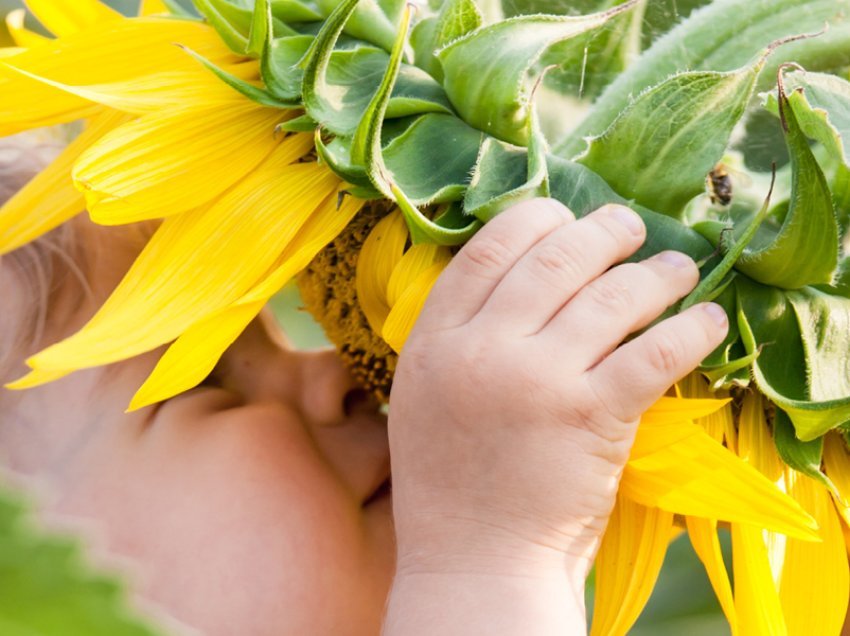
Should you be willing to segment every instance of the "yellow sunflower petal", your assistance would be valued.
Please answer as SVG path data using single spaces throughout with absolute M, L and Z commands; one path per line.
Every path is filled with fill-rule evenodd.
M 686 522 L 689 538 L 694 549 L 704 566 L 713 589 L 730 626 L 733 636 L 739 633 L 738 628 L 737 615 L 730 580 L 722 554 L 719 540 L 717 534 L 717 522 L 713 520 L 687 516 Z
M 280 111 L 259 107 L 246 100 L 240 103 L 220 104 L 204 109 L 179 110 L 147 115 L 114 130 L 88 149 L 77 162 L 72 177 L 84 193 L 91 217 L 97 223 L 110 225 L 171 216 L 202 205 L 217 197 L 248 174 L 281 143 L 282 136 L 275 134 L 275 126 L 281 119 Z M 312 149 L 312 135 L 306 133 L 288 137 L 281 149 L 291 163 Z
M 751 392 L 746 395 L 743 401 L 739 423 L 738 446 L 738 455 L 767 477 L 771 482 L 778 482 L 783 476 L 783 462 L 779 457 L 765 417 L 763 396 L 756 392 Z
M 846 548 L 848 553 L 848 557 L 850 557 L 850 527 L 845 523 L 842 524 L 842 529 Z
M 164 109 L 206 107 L 216 104 L 235 103 L 245 103 L 245 97 L 204 69 L 173 71 L 150 74 L 120 82 L 75 86 L 41 77 L 18 68 L 11 61 L 6 67 L 29 78 L 86 100 L 137 115 L 160 112 Z M 256 75 L 258 67 L 255 61 L 227 67 L 227 71 L 246 79 L 252 78 Z
M 193 325 L 172 344 L 160 360 L 151 374 L 133 398 L 129 407 L 130 411 L 164 400 L 196 386 L 212 371 L 221 356 L 260 311 L 270 297 L 311 261 L 313 257 L 343 229 L 363 205 L 363 201 L 347 196 L 338 208 L 335 192 L 307 221 L 281 256 L 279 265 L 256 287 L 233 304 Z
M 71 178 L 71 169 L 74 162 L 85 149 L 104 134 L 128 120 L 128 115 L 111 111 L 95 116 L 87 127 L 56 159 L 10 199 L 0 209 L 0 254 L 13 250 L 54 228 L 84 210 L 85 204 L 83 196 L 74 188 Z
M 416 278 L 407 285 L 404 291 L 393 306 L 383 326 L 382 337 L 396 352 L 400 352 L 436 281 L 449 262 L 450 256 L 439 260 L 420 273 Z
M 716 411 L 706 416 L 694 419 L 695 423 L 703 427 L 710 437 L 716 441 L 722 443 L 732 429 L 734 431 L 734 419 L 727 391 L 719 390 L 715 392 L 710 392 L 708 381 L 698 372 L 693 372 L 676 385 L 681 391 L 682 397 L 689 398 L 708 399 L 712 398 L 726 400 L 726 404 Z
M 719 410 L 727 403 L 729 399 L 691 399 L 665 396 L 659 399 L 641 418 L 641 422 L 647 422 L 658 425 L 692 421 L 709 415 Z
M 137 355 L 174 339 L 193 324 L 239 299 L 261 280 L 312 213 L 338 187 L 339 179 L 325 168 L 314 163 L 287 164 L 288 150 L 282 145 L 268 160 L 211 206 L 169 218 L 161 225 L 114 292 L 88 324 L 71 337 L 33 356 L 28 362 L 31 367 L 46 370 L 75 369 L 101 365 Z
M 399 210 L 395 210 L 377 223 L 364 242 L 359 255 L 356 270 L 356 289 L 358 302 L 374 333 L 381 333 L 385 321 L 390 311 L 390 305 L 387 299 L 387 289 L 392 273 L 403 255 L 405 245 L 408 239 L 408 231 L 403 215 Z
M 107 29 L 96 29 L 48 42 L 40 46 L 2 58 L 15 64 L 15 68 L 71 86 L 113 83 L 167 70 L 197 69 L 197 62 L 173 44 L 183 44 L 219 65 L 232 65 L 239 61 L 221 41 L 211 27 L 194 21 L 157 18 L 136 18 L 116 21 Z M 30 128 L 51 125 L 90 116 L 98 107 L 85 99 L 35 80 L 0 63 L 0 135 L 7 135 Z
M 17 390 L 21 390 L 30 388 L 55 381 L 69 374 L 71 372 L 62 370 L 56 371 L 33 370 L 19 379 L 4 385 L 6 389 Z
M 434 244 L 418 244 L 411 247 L 403 256 L 394 269 L 387 285 L 387 301 L 392 308 L 407 289 L 419 276 L 423 272 L 437 262 L 447 263 L 451 259 L 451 255 L 448 249 Z
M 267 299 L 285 285 L 293 276 L 310 263 L 316 254 L 329 244 L 348 224 L 354 216 L 364 206 L 365 201 L 349 195 L 341 188 L 329 196 L 310 216 L 279 258 L 275 267 L 264 280 L 242 298 L 240 302 L 250 302 Z
M 644 505 L 656 506 L 674 513 L 754 525 L 810 540 L 818 539 L 815 522 L 798 504 L 782 492 L 763 475 L 711 438 L 699 427 L 689 422 L 674 424 L 658 424 L 644 418 L 638 428 L 635 445 L 638 451 L 631 456 L 624 470 L 619 492 Z
M 169 11 L 165 4 L 160 0 L 141 0 L 139 14 L 143 16 L 162 14 L 168 14 Z
M 789 636 L 801 636 L 839 634 L 845 619 L 850 591 L 850 575 L 840 520 L 827 489 L 811 479 L 790 469 L 786 469 L 786 479 L 789 493 L 816 519 L 821 529 L 822 542 L 818 543 L 788 539 L 779 587 L 779 596 L 783 609 Z
M 26 14 L 25 9 L 18 9 L 8 13 L 6 17 L 6 25 L 10 35 L 17 46 L 24 48 L 30 48 L 39 46 L 51 40 L 26 28 L 24 23 Z
M 824 443 L 823 460 L 825 471 L 841 495 L 841 499 L 834 498 L 836 507 L 846 523 L 850 523 L 850 454 L 842 437 L 836 432 L 831 432 L 825 436 Z
M 673 514 L 654 508 L 647 508 L 619 494 L 595 562 L 596 572 L 596 593 L 591 636 L 624 636 L 634 623 L 648 600 L 661 568 L 673 527 Z
M 196 386 L 214 369 L 220 357 L 260 312 L 265 303 L 260 301 L 252 303 L 235 303 L 224 310 L 193 325 L 170 345 L 150 375 L 133 397 L 127 410 L 127 413 L 167 399 Z
M 60 37 L 74 34 L 94 26 L 123 18 L 122 15 L 98 0 L 67 0 L 60 2 L 53 0 L 25 0 L 27 7 L 39 21 L 53 34 Z
M 738 619 L 739 633 L 748 636 L 784 636 L 788 633 L 785 624 L 778 592 L 774 582 L 769 561 L 767 548 L 762 538 L 762 531 L 755 527 L 733 524 L 731 528 L 736 611 Z

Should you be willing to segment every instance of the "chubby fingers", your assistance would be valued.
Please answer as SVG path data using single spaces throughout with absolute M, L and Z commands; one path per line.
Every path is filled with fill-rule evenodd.
M 617 266 L 586 285 L 572 299 L 541 331 L 541 336 L 551 338 L 555 347 L 568 343 L 572 364 L 583 370 L 593 366 L 631 334 L 648 325 L 678 300 L 690 292 L 699 280 L 699 270 L 692 259 L 679 252 L 667 251 L 638 263 L 629 263 Z
M 523 255 L 542 239 L 557 229 L 574 222 L 575 217 L 565 206 L 556 200 L 539 198 L 522 202 L 504 211 L 484 226 L 460 251 L 452 260 L 433 288 L 417 325 L 421 328 L 440 329 L 455 327 L 465 323 L 477 314 L 497 285 Z
M 722 307 L 713 303 L 703 303 L 692 307 L 678 315 L 664 320 L 633 340 L 621 346 L 588 372 L 588 379 L 595 393 L 611 414 L 623 421 L 634 421 L 654 403 L 672 385 L 693 369 L 724 340 L 728 329 L 728 319 Z
M 635 252 L 645 240 L 645 227 L 640 217 L 630 209 L 619 205 L 607 205 L 573 223 L 554 229 L 527 251 L 505 275 L 492 292 L 477 318 L 522 335 L 530 335 L 538 332 L 586 285 L 614 265 Z

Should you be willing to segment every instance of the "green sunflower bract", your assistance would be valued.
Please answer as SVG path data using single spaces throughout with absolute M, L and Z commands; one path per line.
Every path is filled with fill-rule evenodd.
M 157 0 L 142 2 L 141 17 L 124 18 L 95 0 L 31 0 L 28 7 L 56 39 L 28 32 L 18 11 L 7 22 L 19 48 L 0 49 L 0 134 L 84 119 L 85 129 L 54 163 L 0 210 L 0 253 L 15 249 L 87 209 L 95 223 L 114 224 L 159 219 L 158 229 L 112 296 L 82 330 L 28 359 L 32 372 L 10 387 L 24 388 L 170 344 L 130 407 L 139 409 L 197 385 L 276 291 L 299 272 L 313 313 L 332 326 L 328 331 L 365 383 L 386 397 L 396 357 L 433 283 L 452 256 L 481 226 L 514 202 L 536 196 L 555 196 L 580 217 L 611 201 L 633 206 L 646 222 L 648 238 L 635 260 L 668 249 L 682 250 L 702 264 L 703 283 L 687 303 L 713 298 L 731 318 L 729 336 L 695 373 L 643 417 L 597 562 L 597 600 L 592 634 L 626 634 L 648 599 L 677 519 L 685 526 L 735 635 L 837 635 L 844 620 L 850 587 L 844 536 L 849 536 L 850 456 L 844 434 L 850 418 L 850 268 L 841 243 L 850 222 L 850 59 L 850 0 L 706 0 L 686 18 L 661 13 L 647 0 L 575 3 L 591 14 L 542 0 L 513 3 L 511 16 L 496 2 L 444 0 L 413 8 L 398 0 L 195 0 L 196 14 Z M 727 573 L 716 533 L 720 521 L 731 527 L 735 579 Z M 721 181 L 723 196 L 705 190 Z M 781 165 L 771 171 L 764 150 Z

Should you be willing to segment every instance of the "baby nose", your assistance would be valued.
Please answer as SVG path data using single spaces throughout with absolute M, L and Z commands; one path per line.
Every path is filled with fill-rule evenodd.
M 324 350 L 304 354 L 301 388 L 301 401 L 304 415 L 314 423 L 321 426 L 332 426 L 341 424 L 353 416 L 360 415 L 375 414 L 380 406 L 370 393 L 357 386 L 347 369 L 333 350 Z
M 215 375 L 221 385 L 238 393 L 247 401 L 280 401 L 295 409 L 313 426 L 325 427 L 338 425 L 357 416 L 376 415 L 380 406 L 371 394 L 359 388 L 334 350 L 300 351 L 290 349 L 279 337 L 279 330 L 272 320 L 262 317 L 250 325 L 223 357 Z

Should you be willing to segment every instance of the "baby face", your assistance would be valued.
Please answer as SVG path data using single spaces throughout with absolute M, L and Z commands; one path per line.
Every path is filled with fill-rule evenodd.
M 378 634 L 393 567 L 394 547 L 390 498 L 388 493 L 389 459 L 385 420 L 375 404 L 356 388 L 333 352 L 297 352 L 287 346 L 273 321 L 259 320 L 232 346 L 206 384 L 164 403 L 125 415 L 128 400 L 152 368 L 160 351 L 108 367 L 79 372 L 49 385 L 0 397 L 0 456 L 2 463 L 48 487 L 47 513 L 91 528 L 94 548 L 102 555 L 119 558 L 134 590 L 157 611 L 210 635 L 323 634 Z M 115 274 L 132 255 L 106 252 L 98 251 L 98 258 L 112 260 L 117 267 L 92 267 L 96 297 L 118 281 Z M 62 324 L 69 331 L 83 319 L 75 314 Z

